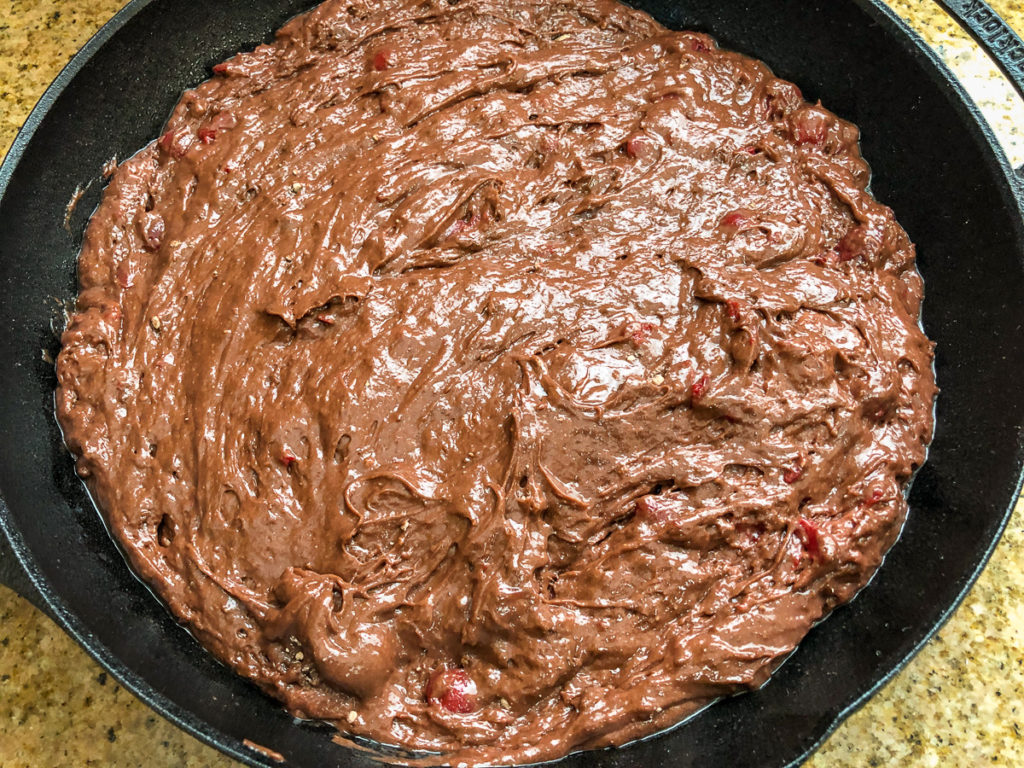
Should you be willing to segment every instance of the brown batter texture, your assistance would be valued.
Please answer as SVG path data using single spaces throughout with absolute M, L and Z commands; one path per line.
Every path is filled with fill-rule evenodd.
M 539 760 L 584 747 L 618 744 L 668 726 L 718 696 L 761 685 L 814 623 L 865 585 L 896 538 L 907 510 L 904 492 L 932 431 L 932 346 L 917 324 L 922 293 L 913 246 L 889 209 L 872 198 L 855 127 L 813 104 L 757 61 L 719 49 L 704 35 L 668 31 L 647 16 L 608 0 L 392 0 L 368 5 L 332 0 L 284 26 L 274 43 L 231 58 L 177 104 L 164 135 L 118 169 L 88 230 L 80 261 L 81 293 L 59 357 L 58 413 L 70 446 L 129 561 L 210 651 L 302 716 L 334 720 L 343 731 L 472 763 Z

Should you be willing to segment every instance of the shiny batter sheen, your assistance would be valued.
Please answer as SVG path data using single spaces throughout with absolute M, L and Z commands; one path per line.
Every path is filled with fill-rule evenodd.
M 607 0 L 392 0 L 364 5 L 332 0 L 284 26 L 274 43 L 230 59 L 179 102 L 162 137 L 119 167 L 89 227 L 80 261 L 81 293 L 59 356 L 58 412 L 69 445 L 130 562 L 210 651 L 301 715 L 334 721 L 345 732 L 472 762 L 555 758 L 575 748 L 618 744 L 672 724 L 717 696 L 761 685 L 813 624 L 866 583 L 897 536 L 907 508 L 903 491 L 931 436 L 932 346 L 917 325 L 922 288 L 910 242 L 888 208 L 872 199 L 855 127 L 812 104 L 758 61 L 718 49 L 706 35 L 670 32 L 645 15 Z

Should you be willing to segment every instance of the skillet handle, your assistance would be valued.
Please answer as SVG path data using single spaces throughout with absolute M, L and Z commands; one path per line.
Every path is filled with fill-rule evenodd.
M 29 602 L 49 617 L 50 613 L 43 599 L 22 567 L 14 553 L 6 532 L 0 526 L 0 584 L 6 586 Z
M 936 0 L 948 13 L 956 19 L 991 57 L 1010 81 L 1020 96 L 1024 99 L 1024 40 L 983 0 Z
M 976 41 L 991 57 L 1019 94 L 1024 99 L 1024 40 L 983 0 L 934 0 L 937 4 L 944 8 Z M 1018 197 L 1024 202 L 1024 166 L 1015 169 L 1019 183 Z

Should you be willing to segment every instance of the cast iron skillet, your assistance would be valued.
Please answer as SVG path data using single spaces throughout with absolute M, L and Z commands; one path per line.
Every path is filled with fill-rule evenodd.
M 938 401 L 936 433 L 929 460 L 914 482 L 907 528 L 870 587 L 813 631 L 770 684 L 756 693 L 730 698 L 666 734 L 617 750 L 568 757 L 564 765 L 618 767 L 640 765 L 775 767 L 800 763 L 840 721 L 891 677 L 950 614 L 980 571 L 1006 523 L 1018 490 L 1024 453 L 1024 300 L 1024 190 L 974 105 L 933 53 L 878 0 L 638 0 L 637 4 L 671 27 L 705 29 L 725 47 L 752 54 L 863 129 L 863 152 L 874 168 L 874 193 L 891 205 L 919 248 L 919 265 L 927 286 L 923 323 L 937 346 Z M 208 77 L 210 65 L 253 45 L 316 0 L 245 0 L 199 4 L 189 0 L 134 0 L 87 44 L 40 100 L 0 171 L 0 524 L 12 550 L 0 558 L 6 580 L 41 607 L 131 691 L 188 732 L 252 766 L 280 764 L 243 744 L 246 738 L 282 753 L 290 766 L 368 766 L 375 762 L 368 754 L 333 743 L 329 726 L 295 722 L 277 703 L 211 659 L 131 574 L 76 477 L 53 417 L 54 372 L 41 352 L 55 353 L 57 303 L 76 294 L 75 261 L 85 221 L 101 193 L 100 167 L 113 155 L 124 158 L 156 136 L 182 90 Z M 982 2 L 946 0 L 981 40 L 993 44 L 1007 73 L 1023 82 L 1024 46 Z M 65 229 L 65 206 L 80 183 L 86 192 Z

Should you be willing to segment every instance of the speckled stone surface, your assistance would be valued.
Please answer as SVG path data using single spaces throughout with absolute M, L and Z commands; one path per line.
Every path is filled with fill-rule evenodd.
M 1005 535 L 983 575 L 952 619 L 907 667 L 861 710 L 850 717 L 807 763 L 808 768 L 860 768 L 864 766 L 1024 766 L 1024 503 L 1020 503 Z M 205 746 L 156 715 L 119 686 L 49 620 L 6 589 L 0 587 L 0 768 L 53 768 L 91 766 L 110 768 L 224 768 L 240 765 Z M 0 152 L 5 152 L 34 103 L 67 60 L 122 3 L 115 0 L 0 0 Z M 1024 108 L 990 62 L 931 0 L 887 0 L 952 66 L 979 103 L 1016 166 L 1024 163 Z M 1020 31 L 1024 31 L 1024 3 L 1005 0 L 991 2 Z

